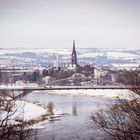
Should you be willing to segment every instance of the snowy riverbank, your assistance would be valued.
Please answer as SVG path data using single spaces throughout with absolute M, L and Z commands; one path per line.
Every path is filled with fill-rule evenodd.
M 6 118 L 9 120 L 6 123 L 9 125 L 13 125 L 18 124 L 22 122 L 28 126 L 32 126 L 36 124 L 38 124 L 45 120 L 45 121 L 49 122 L 49 119 L 52 117 L 59 116 L 57 115 L 64 114 L 60 111 L 55 109 L 51 110 L 53 111 L 53 114 L 50 113 L 52 112 L 50 112 L 48 107 L 47 106 L 43 106 L 33 103 L 23 100 L 18 100 L 14 101 L 14 100 L 9 102 L 11 105 L 11 109 L 9 110 L 1 110 L 1 116 L 0 114 L 1 121 L 6 119 Z M 7 97 L 7 100 L 11 100 L 11 98 L 9 97 Z M 6 117 L 8 116 L 8 118 Z
M 126 89 L 127 90 L 122 90 L 118 89 L 117 91 L 117 89 L 113 90 L 107 89 L 104 90 L 100 89 L 96 90 L 92 89 L 87 89 L 89 90 L 64 90 L 54 91 L 56 90 L 50 91 L 43 91 L 44 93 L 53 94 L 61 95 L 65 95 L 68 96 L 66 95 L 77 96 L 88 96 L 108 98 L 114 98 L 112 99 L 119 97 L 126 99 L 129 99 L 131 94 L 133 93 L 131 91 Z

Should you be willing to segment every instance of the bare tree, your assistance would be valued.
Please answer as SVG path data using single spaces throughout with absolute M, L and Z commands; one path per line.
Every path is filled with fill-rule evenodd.
M 114 138 L 120 140 L 136 140 L 140 139 L 140 91 L 138 87 L 140 87 L 140 76 L 138 71 L 130 71 L 126 73 L 125 74 L 125 78 L 126 82 L 124 83 L 129 83 L 128 85 L 132 87 L 132 91 L 129 99 L 125 100 L 127 99 L 118 98 L 116 103 L 115 103 L 110 107 L 106 110 L 101 110 L 92 115 L 92 119 L 95 124 L 109 134 Z
M 29 139 L 32 134 L 30 131 L 30 129 L 25 129 L 27 125 L 27 123 L 25 123 L 24 119 L 22 120 L 23 119 L 16 120 L 12 120 L 12 118 L 17 112 L 19 108 L 15 108 L 16 104 L 15 103 L 15 98 L 8 97 L 6 92 L 5 91 L 1 91 L 0 94 L 0 140 L 24 140 Z

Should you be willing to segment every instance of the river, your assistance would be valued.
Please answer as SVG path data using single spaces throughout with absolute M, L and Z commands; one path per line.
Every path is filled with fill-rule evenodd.
M 42 128 L 38 129 L 37 134 L 36 133 L 37 140 L 54 140 L 52 139 L 59 140 L 98 140 L 105 139 L 104 136 L 105 135 L 103 131 L 96 127 L 92 121 L 91 122 L 90 116 L 94 113 L 99 109 L 103 109 L 108 105 L 113 103 L 115 99 L 99 96 L 82 96 L 76 95 L 78 96 L 70 95 L 65 94 L 67 95 L 50 94 L 47 92 L 33 92 L 26 96 L 26 100 L 35 103 L 39 104 L 46 105 L 50 102 L 53 102 L 55 110 L 61 111 L 67 114 L 61 117 L 60 117 L 53 121 L 44 121 L 42 124 Z M 59 92 L 61 91 L 57 91 L 55 92 Z M 108 91 L 104 91 L 102 92 L 106 92 Z M 110 93 L 105 93 L 108 94 Z

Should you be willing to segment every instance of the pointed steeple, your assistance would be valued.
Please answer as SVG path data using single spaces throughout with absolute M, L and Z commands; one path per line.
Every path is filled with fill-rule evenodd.
M 75 40 L 73 40 L 73 51 L 75 51 Z
M 72 62 L 72 66 L 75 65 L 77 66 L 78 65 L 77 60 L 77 56 L 75 46 L 75 40 L 73 40 L 73 47 L 71 60 Z

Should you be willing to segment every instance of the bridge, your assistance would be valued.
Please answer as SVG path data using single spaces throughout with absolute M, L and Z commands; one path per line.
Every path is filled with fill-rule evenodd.
M 10 93 L 14 92 L 15 93 L 15 91 L 19 91 L 20 93 L 21 94 L 17 94 L 17 93 L 12 95 L 8 94 L 8 95 L 12 97 L 14 95 L 15 98 L 21 98 L 30 93 L 33 91 L 57 90 L 86 90 L 90 89 L 97 90 L 99 89 L 106 90 L 108 89 L 113 90 L 117 89 L 126 90 L 126 89 L 134 91 L 139 90 L 140 90 L 140 86 L 134 86 L 130 85 L 126 86 L 119 83 L 113 82 L 108 80 L 100 79 L 84 78 L 79 78 L 71 77 L 69 78 L 61 79 L 49 82 L 48 84 L 41 85 L 35 86 L 31 86 L 27 84 L 28 85 L 16 86 L 0 86 L 0 91 L 6 91 Z
M 33 86 L 27 84 L 19 86 L 15 85 L 16 86 L 12 85 L 6 86 L 7 85 L 1 86 L 0 87 L 0 91 L 4 91 L 2 90 L 9 91 L 21 91 L 26 90 L 30 91 L 37 90 L 64 90 L 85 89 L 85 90 L 90 89 L 95 89 L 93 90 L 100 89 L 118 89 L 136 89 L 140 89 L 140 86 L 130 85 L 125 85 L 115 82 L 108 80 L 103 79 L 99 79 L 84 77 L 70 77 L 68 78 L 55 80 L 51 81 L 46 84 L 39 85 Z
M 0 87 L 0 91 L 32 91 L 37 90 L 41 91 L 46 90 L 82 90 L 80 89 L 86 90 L 91 89 L 95 90 L 102 89 L 102 90 L 109 89 L 113 90 L 118 89 L 124 90 L 129 89 L 129 90 L 136 89 L 140 89 L 140 86 L 120 86 L 122 87 L 118 86 L 48 86 L 44 87 L 38 86 L 40 87 L 29 86 L 25 87 L 27 86 L 19 87 L 10 86 L 6 87 Z

